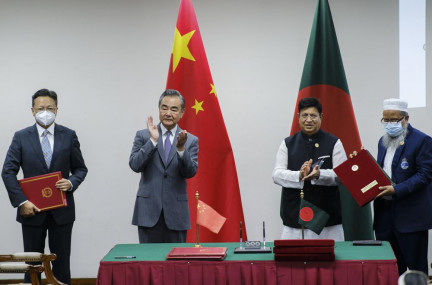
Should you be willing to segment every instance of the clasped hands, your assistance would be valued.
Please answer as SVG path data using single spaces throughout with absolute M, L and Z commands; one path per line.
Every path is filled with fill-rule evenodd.
M 152 116 L 149 116 L 147 120 L 147 127 L 150 133 L 150 136 L 153 142 L 157 143 L 157 142 L 159 138 L 159 132 L 157 126 L 158 125 L 154 125 Z M 183 130 L 177 134 L 177 143 L 176 145 L 177 151 L 184 151 L 185 149 L 185 144 L 187 140 L 187 130 Z
M 382 191 L 375 197 L 375 199 L 384 196 L 390 196 L 395 194 L 395 191 L 393 185 L 387 185 L 385 186 L 381 186 L 378 188 Z M 348 156 L 351 158 L 356 157 L 358 153 L 359 152 L 355 151 Z M 362 145 L 361 147 L 362 151 L 364 148 Z
M 320 175 L 320 172 L 319 165 L 316 165 L 311 171 L 312 161 L 313 163 L 312 159 L 309 160 L 305 162 L 304 162 L 300 169 L 299 178 L 302 181 L 308 181 L 314 179 L 318 179 Z

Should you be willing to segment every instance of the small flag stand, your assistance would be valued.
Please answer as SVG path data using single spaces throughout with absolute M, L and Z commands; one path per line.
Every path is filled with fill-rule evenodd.
M 199 243 L 199 225 L 197 221 L 196 224 L 196 240 L 195 247 L 198 248 L 202 246 Z M 199 209 L 199 193 L 197 190 L 195 196 L 196 197 L 197 205 L 197 212 Z
M 302 240 L 304 240 L 304 227 L 303 223 L 301 227 L 302 233 Z M 300 194 L 300 198 L 303 199 L 304 199 L 304 194 L 303 189 L 301 189 Z

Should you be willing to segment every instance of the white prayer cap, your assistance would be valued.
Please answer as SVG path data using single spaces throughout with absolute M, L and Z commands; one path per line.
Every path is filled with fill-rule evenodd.
M 383 102 L 383 110 L 396 110 L 406 112 L 408 112 L 408 102 L 404 100 L 395 98 L 391 98 L 389 99 L 385 99 Z

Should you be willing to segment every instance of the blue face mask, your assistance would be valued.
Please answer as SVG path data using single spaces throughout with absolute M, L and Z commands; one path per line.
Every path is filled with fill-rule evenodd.
M 389 123 L 385 123 L 385 130 L 388 135 L 392 137 L 396 137 L 400 135 L 403 131 L 402 123 L 400 122 L 395 123 L 387 122 Z

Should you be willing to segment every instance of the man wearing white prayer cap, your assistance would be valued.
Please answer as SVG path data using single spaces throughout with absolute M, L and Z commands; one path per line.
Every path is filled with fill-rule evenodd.
M 400 275 L 408 269 L 419 270 L 428 274 L 428 263 L 427 259 L 428 245 L 428 230 L 432 228 L 432 138 L 409 125 L 408 104 L 404 100 L 392 98 L 383 101 L 383 116 L 381 121 L 384 126 L 385 134 L 379 139 L 377 160 L 394 184 L 380 187 L 381 192 L 374 201 L 374 227 L 377 240 L 384 240 L 389 241 L 396 255 L 399 273 Z

